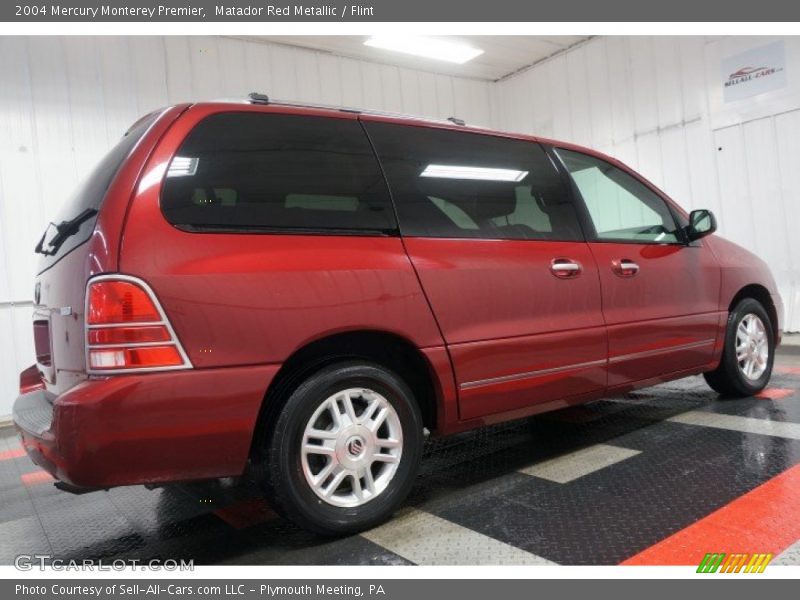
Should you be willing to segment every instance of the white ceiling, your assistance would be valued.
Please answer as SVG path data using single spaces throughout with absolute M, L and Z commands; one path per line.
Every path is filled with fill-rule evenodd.
M 467 44 L 484 50 L 483 54 L 468 62 L 461 65 L 413 56 L 366 46 L 364 42 L 369 36 L 235 36 L 249 41 L 280 43 L 344 56 L 445 74 L 476 78 L 494 81 L 548 57 L 589 38 L 584 36 L 438 36 Z

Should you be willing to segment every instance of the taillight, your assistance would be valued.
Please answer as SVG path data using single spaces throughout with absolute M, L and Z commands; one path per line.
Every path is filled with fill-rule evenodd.
M 151 289 L 142 281 L 129 276 L 101 276 L 90 281 L 86 298 L 86 338 L 87 372 L 100 373 L 191 368 L 190 363 L 156 298 Z
M 146 291 L 136 284 L 129 281 L 108 280 L 94 281 L 89 287 L 88 298 L 87 325 L 128 323 L 133 322 L 150 322 L 161 321 L 160 316 L 153 300 Z

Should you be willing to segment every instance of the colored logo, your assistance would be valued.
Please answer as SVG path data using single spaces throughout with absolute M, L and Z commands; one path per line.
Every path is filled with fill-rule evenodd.
M 767 553 L 756 554 L 740 553 L 707 553 L 697 568 L 697 573 L 763 573 L 769 563 L 774 555 Z
M 760 78 L 767 77 L 783 71 L 783 68 L 779 67 L 769 67 L 763 66 L 754 68 L 748 66 L 739 69 L 729 75 L 728 80 L 724 83 L 725 87 L 733 86 Z

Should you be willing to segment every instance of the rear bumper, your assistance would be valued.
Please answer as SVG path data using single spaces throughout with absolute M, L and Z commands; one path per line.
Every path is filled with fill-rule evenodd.
M 43 389 L 33 389 L 19 396 L 14 405 L 14 421 L 26 451 L 33 461 L 59 480 L 77 487 L 100 488 L 136 484 L 201 479 L 241 475 L 246 465 L 253 434 L 264 395 L 279 365 L 195 370 L 118 376 L 87 380 L 57 397 Z

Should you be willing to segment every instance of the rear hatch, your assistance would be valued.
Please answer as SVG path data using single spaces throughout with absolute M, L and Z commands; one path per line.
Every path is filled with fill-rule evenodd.
M 86 378 L 84 339 L 84 307 L 86 282 L 91 275 L 116 266 L 107 264 L 91 250 L 99 245 L 117 243 L 112 239 L 107 239 L 99 232 L 98 239 L 92 240 L 101 208 L 108 191 L 118 172 L 137 144 L 156 120 L 160 113 L 153 113 L 136 122 L 117 144 L 111 149 L 65 203 L 58 215 L 46 228 L 36 248 L 40 258 L 34 290 L 34 309 L 33 326 L 37 367 L 48 391 L 59 394 Z

